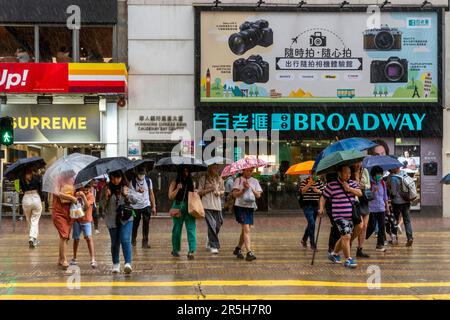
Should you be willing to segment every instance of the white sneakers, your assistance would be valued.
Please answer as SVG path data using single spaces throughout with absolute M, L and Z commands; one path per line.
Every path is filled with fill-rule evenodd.
M 97 235 L 101 233 L 100 232 L 97 228 L 95 231 L 96 236 Z
M 216 248 L 211 248 L 210 250 L 211 254 L 218 254 L 219 252 L 220 251 Z
M 124 273 L 126 274 L 130 274 L 132 272 L 132 268 L 131 265 L 132 264 L 126 263 L 124 267 Z
M 112 273 L 120 273 L 120 264 L 113 264 L 112 269 Z

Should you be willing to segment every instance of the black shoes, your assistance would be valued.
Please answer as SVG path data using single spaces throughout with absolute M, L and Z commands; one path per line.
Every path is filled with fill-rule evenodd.
M 193 252 L 189 252 L 187 256 L 188 260 L 194 260 L 194 253 Z
M 301 241 L 301 245 L 304 246 L 302 247 L 306 249 L 307 247 L 307 242 L 306 241 L 302 239 Z
M 142 248 L 147 249 L 151 248 L 149 247 L 151 246 L 147 243 L 149 242 L 142 242 Z
M 177 252 L 172 251 L 171 254 L 172 256 L 177 258 L 180 257 L 179 253 Z
M 407 247 L 411 247 L 413 243 L 413 239 L 411 239 L 407 241 L 406 246 Z
M 252 261 L 256 259 L 256 256 L 250 251 L 249 251 L 246 256 L 245 260 L 248 261 Z
M 356 256 L 360 258 L 368 258 L 371 256 L 363 252 L 362 248 L 357 248 Z
M 233 252 L 234 256 L 235 254 L 237 258 L 240 259 L 244 259 L 244 254 L 243 256 L 241 248 L 238 247 L 237 246 Z

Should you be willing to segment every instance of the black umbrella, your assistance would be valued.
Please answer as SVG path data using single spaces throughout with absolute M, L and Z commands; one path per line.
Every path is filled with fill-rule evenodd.
M 40 157 L 32 157 L 30 158 L 26 158 L 20 159 L 13 164 L 8 167 L 4 173 L 4 177 L 5 177 L 9 180 L 15 180 L 19 178 L 24 172 L 27 168 L 33 168 L 40 169 L 45 167 L 46 165 L 45 161 Z
M 125 172 L 133 168 L 134 168 L 134 162 L 125 157 L 111 157 L 99 159 L 93 162 L 79 172 L 75 180 L 75 184 L 79 184 L 90 180 L 102 175 L 109 174 L 110 172 L 119 171 Z
M 148 171 L 146 172 L 150 171 L 154 168 L 155 162 L 154 160 L 150 159 L 140 159 L 134 161 L 134 168 L 143 167 Z
M 162 171 L 171 172 L 177 172 L 181 166 L 188 168 L 190 172 L 198 172 L 207 170 L 207 166 L 204 162 L 197 159 L 190 157 L 176 156 L 173 156 L 160 159 L 155 166 L 155 169 Z

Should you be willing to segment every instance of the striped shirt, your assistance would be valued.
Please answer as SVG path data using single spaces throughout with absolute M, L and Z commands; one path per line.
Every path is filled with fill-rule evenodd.
M 302 194 L 303 196 L 303 201 L 306 202 L 314 202 L 317 206 L 317 202 L 319 201 L 321 194 L 319 193 L 314 192 L 313 188 L 316 188 L 322 192 L 325 188 L 325 185 L 319 178 L 315 183 L 310 186 L 306 192 Z M 308 181 L 308 179 L 306 179 L 301 182 L 300 187 L 300 192 L 302 192 L 303 188 L 307 185 Z
M 344 190 L 342 184 L 338 181 L 332 181 L 327 184 L 325 189 L 323 192 L 324 197 L 331 201 L 332 209 L 332 216 L 335 221 L 341 219 L 352 220 L 352 203 L 349 201 L 355 201 L 355 195 L 349 192 L 346 192 L 347 196 L 345 195 Z M 360 189 L 357 183 L 351 180 L 348 180 L 348 184 L 351 188 Z

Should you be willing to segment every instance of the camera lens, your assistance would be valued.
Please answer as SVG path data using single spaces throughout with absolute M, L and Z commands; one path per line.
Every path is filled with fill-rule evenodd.
M 241 77 L 244 83 L 249 84 L 253 84 L 257 82 L 258 82 L 258 80 L 262 78 L 263 74 L 263 70 L 262 69 L 258 64 L 254 63 L 250 63 L 241 70 Z
M 255 28 L 251 28 L 231 35 L 228 42 L 230 47 L 231 51 L 237 55 L 241 55 L 243 54 L 257 45 L 260 38 L 260 34 Z
M 404 75 L 405 71 L 403 65 L 396 61 L 391 61 L 386 64 L 385 69 L 385 77 L 391 81 L 397 81 L 401 79 Z
M 376 34 L 374 41 L 375 42 L 375 46 L 380 50 L 389 50 L 393 47 L 394 43 L 394 38 L 391 32 L 387 31 L 381 31 Z

